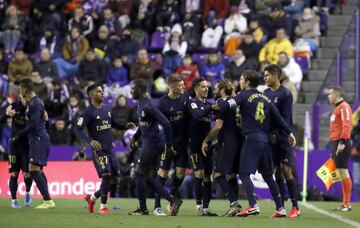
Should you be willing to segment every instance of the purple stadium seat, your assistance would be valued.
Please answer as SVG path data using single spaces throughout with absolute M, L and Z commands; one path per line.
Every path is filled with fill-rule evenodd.
M 193 61 L 198 63 L 199 64 L 204 64 L 206 60 L 206 54 L 202 53 L 195 53 L 192 55 L 192 59 Z
M 161 50 L 164 46 L 166 41 L 165 34 L 165 33 L 158 32 L 154 32 L 152 35 L 150 47 L 150 49 L 156 50 L 154 49 Z
M 308 74 L 310 69 L 310 58 L 301 56 L 294 56 L 295 61 L 299 64 L 301 69 L 302 69 L 303 74 Z

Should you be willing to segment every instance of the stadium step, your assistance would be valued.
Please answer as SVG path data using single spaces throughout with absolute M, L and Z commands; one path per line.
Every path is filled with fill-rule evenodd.
M 309 72 L 308 80 L 311 81 L 323 81 L 323 79 L 325 79 L 327 72 L 327 70 L 311 70 L 310 74 Z M 305 82 L 304 80 L 303 84 Z
M 327 36 L 336 37 L 341 37 L 345 34 L 347 27 L 345 26 L 332 26 L 331 28 L 330 26 L 327 32 Z
M 317 53 L 318 60 L 319 59 L 333 59 L 333 58 L 336 54 L 338 49 L 336 48 L 330 48 L 324 47 L 320 47 Z
M 321 39 L 320 43 L 321 47 L 328 47 L 335 48 L 339 47 L 340 43 L 341 42 L 343 38 L 341 37 L 333 37 L 327 36 L 329 37 L 321 37 Z
M 329 20 L 329 25 L 336 26 L 347 26 L 352 18 L 352 15 L 330 15 Z

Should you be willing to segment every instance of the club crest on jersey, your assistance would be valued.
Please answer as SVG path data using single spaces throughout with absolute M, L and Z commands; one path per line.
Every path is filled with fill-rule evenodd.
M 108 117 L 111 118 L 111 114 L 112 113 L 108 112 Z
M 96 119 L 100 119 L 100 116 L 96 116 Z
M 142 118 L 143 117 L 145 117 L 145 112 L 143 110 L 141 113 Z
M 274 102 L 275 103 L 279 102 L 278 101 L 278 97 L 275 97 Z
M 195 103 L 191 103 L 191 108 L 194 109 L 198 108 L 197 104 Z

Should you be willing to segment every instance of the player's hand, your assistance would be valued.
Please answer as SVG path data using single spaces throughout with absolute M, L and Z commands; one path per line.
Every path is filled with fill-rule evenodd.
M 44 120 L 47 122 L 49 119 L 47 111 L 44 111 Z
M 128 122 L 126 125 L 127 130 L 128 129 L 135 128 L 136 126 L 136 124 L 132 122 Z
M 12 108 L 12 105 L 9 105 L 6 109 L 6 115 L 12 117 L 16 114 L 16 110 Z
M 220 105 L 219 107 L 218 103 L 216 103 L 212 105 L 212 109 L 214 110 L 218 110 L 216 111 L 220 110 Z
M 138 147 L 137 141 L 133 139 L 132 139 L 130 143 L 130 149 L 129 147 L 130 151 L 131 152 L 136 151 Z
M 176 155 L 177 153 L 173 146 L 167 145 L 165 145 L 166 153 L 167 154 L 169 154 Z
M 345 149 L 345 144 L 341 143 L 339 143 L 337 147 L 336 154 L 336 156 L 340 155 L 338 154 L 344 151 L 343 150 Z
M 207 142 L 205 141 L 203 141 L 202 146 L 202 152 L 205 157 L 207 157 L 207 155 L 208 147 L 209 147 Z
M 99 144 L 101 143 L 95 140 L 91 140 L 90 143 L 90 144 L 95 151 L 100 151 L 102 148 L 101 144 Z
M 15 143 L 17 141 L 19 137 L 16 135 L 10 138 L 10 143 Z
M 291 133 L 288 138 L 289 142 L 292 147 L 295 147 L 296 145 L 296 140 L 295 136 Z

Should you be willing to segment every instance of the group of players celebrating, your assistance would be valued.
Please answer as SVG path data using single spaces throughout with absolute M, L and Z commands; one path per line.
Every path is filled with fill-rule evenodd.
M 165 198 L 169 203 L 167 209 L 170 216 L 176 216 L 182 204 L 182 200 L 174 196 L 182 183 L 189 158 L 194 172 L 194 191 L 197 213 L 203 216 L 218 216 L 209 207 L 211 196 L 211 176 L 219 184 L 230 204 L 226 217 L 256 215 L 260 213 L 250 175 L 259 171 L 269 188 L 276 206 L 272 217 L 298 217 L 300 212 L 297 202 L 297 185 L 294 176 L 294 164 L 293 147 L 296 143 L 293 133 L 292 112 L 292 94 L 280 84 L 281 68 L 276 65 L 269 65 L 265 70 L 265 83 L 269 88 L 262 93 L 257 90 L 259 79 L 257 72 L 252 70 L 244 71 L 239 82 L 241 91 L 236 95 L 234 86 L 229 80 L 219 80 L 213 88 L 213 92 L 216 102 L 212 104 L 207 100 L 209 89 L 206 79 L 197 79 L 193 81 L 193 96 L 184 91 L 184 83 L 181 77 L 174 75 L 167 78 L 169 92 L 159 100 L 158 106 L 154 106 L 148 94 L 149 88 L 148 82 L 136 79 L 131 91 L 133 99 L 138 101 L 137 111 L 139 122 L 138 130 L 132 140 L 130 148 L 131 153 L 138 153 L 136 161 L 135 172 L 136 191 L 139 202 L 138 208 L 128 215 L 149 215 L 146 200 L 148 183 L 155 192 L 155 202 L 154 215 L 166 216 L 162 209 L 160 199 Z M 93 194 L 85 196 L 89 212 L 93 213 L 96 200 L 101 197 L 100 213 L 106 215 L 111 213 L 107 206 L 107 200 L 111 177 L 119 175 L 115 156 L 112 150 L 111 127 L 123 129 L 136 127 L 134 123 L 118 123 L 112 117 L 111 108 L 103 105 L 104 95 L 101 85 L 88 86 L 87 91 L 91 105 L 83 111 L 75 124 L 75 132 L 77 136 L 91 145 L 93 152 L 93 162 L 99 176 L 102 180 L 100 189 Z M 44 202 L 40 208 L 51 208 L 55 206 L 48 193 L 45 176 L 42 170 L 48 156 L 48 144 L 44 121 L 46 117 L 43 106 L 34 95 L 30 85 L 25 87 L 22 81 L 20 88 L 22 96 L 27 102 L 28 107 L 25 114 L 29 120 L 26 126 L 11 138 L 15 146 L 22 135 L 28 135 L 30 159 L 30 172 L 44 198 Z M 249 204 L 246 208 L 242 208 L 238 201 L 238 178 L 239 177 L 245 189 Z M 173 166 L 176 170 L 170 193 L 164 187 L 169 171 Z M 286 183 L 292 204 L 292 208 L 288 215 L 284 207 L 284 194 Z M 11 178 L 17 177 L 20 169 L 12 169 Z M 45 161 L 35 159 L 33 154 L 40 154 L 39 157 L 46 157 Z M 10 179 L 10 188 L 17 190 Z M 211 129 L 211 123 L 214 118 L 216 123 Z M 87 128 L 87 135 L 82 131 Z M 9 115 L 17 112 L 9 111 Z M 28 172 L 24 166 L 23 171 Z M 273 177 L 275 169 L 275 181 Z

